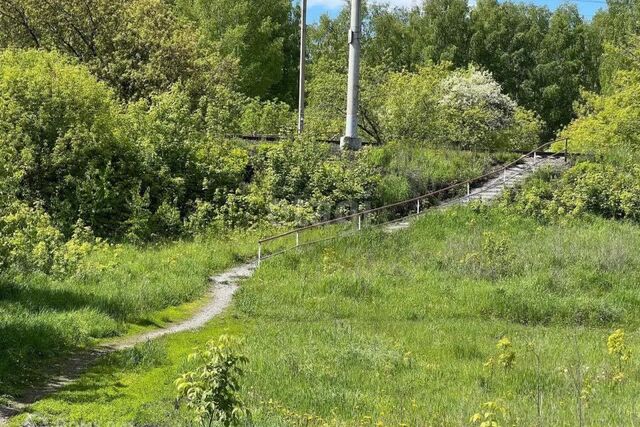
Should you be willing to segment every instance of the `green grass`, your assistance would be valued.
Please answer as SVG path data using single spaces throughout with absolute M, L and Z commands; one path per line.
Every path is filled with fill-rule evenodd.
M 136 333 L 189 317 L 202 303 L 200 298 L 208 287 L 207 276 L 235 264 L 254 254 L 257 235 L 242 233 L 140 248 L 132 246 L 110 247 L 92 254 L 77 274 L 58 280 L 43 275 L 26 277 L 20 280 L 4 281 L 0 286 L 0 384 L 3 394 L 19 393 L 20 389 L 37 379 L 45 360 L 63 356 L 70 351 L 95 344 L 99 340 L 126 334 Z
M 423 144 L 414 144 L 407 142 L 389 144 L 385 147 L 373 149 L 373 155 L 383 165 L 385 172 L 380 187 L 380 197 L 383 203 L 391 203 L 426 194 L 444 187 L 456 182 L 462 182 L 482 175 L 498 164 L 514 160 L 520 156 L 512 153 L 473 152 L 442 148 L 433 148 L 427 147 Z
M 637 225 L 601 220 L 577 220 L 569 224 L 542 226 L 530 219 L 514 216 L 497 209 L 464 208 L 425 216 L 409 230 L 392 235 L 376 231 L 267 261 L 242 288 L 227 316 L 214 320 L 204 330 L 163 338 L 156 349 L 133 351 L 137 356 L 118 354 L 106 360 L 77 383 L 35 405 L 31 410 L 48 420 L 145 425 L 185 425 L 190 417 L 183 409 L 175 410 L 173 381 L 184 368 L 187 353 L 224 332 L 244 336 L 250 363 L 244 381 L 244 394 L 252 410 L 254 425 L 322 425 L 308 416 L 325 419 L 332 426 L 382 422 L 386 425 L 468 425 L 470 416 L 479 411 L 483 402 L 502 401 L 513 423 L 520 425 L 538 425 L 536 399 L 540 389 L 542 425 L 577 425 L 578 400 L 584 412 L 585 425 L 633 425 L 639 417 L 636 399 L 640 392 L 637 330 L 639 323 L 640 229 Z M 617 327 L 625 327 L 633 357 L 623 368 L 626 378 L 622 383 L 614 382 L 615 362 L 607 352 L 607 336 Z M 498 357 L 497 341 L 506 336 L 511 340 L 516 356 L 512 370 L 485 368 L 487 360 Z M 576 388 L 576 372 L 582 379 Z M 534 353 L 540 356 L 539 368 Z

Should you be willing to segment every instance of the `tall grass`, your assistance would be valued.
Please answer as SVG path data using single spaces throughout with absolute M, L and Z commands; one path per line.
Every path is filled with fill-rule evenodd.
M 133 246 L 113 246 L 93 254 L 76 274 L 60 280 L 43 275 L 26 276 L 20 279 L 4 280 L 0 286 L 0 378 L 1 394 L 12 393 L 33 379 L 43 366 L 43 361 L 77 348 L 91 345 L 97 339 L 124 334 L 132 325 L 140 328 L 171 320 L 176 313 L 166 313 L 158 318 L 152 315 L 156 311 L 192 301 L 202 296 L 209 284 L 206 276 L 235 264 L 254 253 L 256 234 L 240 233 L 216 237 L 208 237 L 193 241 L 185 241 L 142 248 Z
M 245 335 L 250 363 L 243 383 L 253 414 L 251 425 L 268 426 L 303 425 L 413 425 L 469 425 L 470 418 L 488 402 L 504 407 L 511 425 L 579 425 L 632 425 L 638 418 L 636 398 L 640 392 L 640 369 L 636 331 L 639 324 L 637 279 L 640 275 L 640 229 L 637 225 L 596 219 L 577 220 L 571 224 L 541 226 L 534 220 L 506 214 L 497 209 L 462 208 L 425 216 L 410 229 L 393 235 L 374 230 L 349 238 L 269 260 L 243 285 L 227 318 L 217 319 L 202 331 L 163 338 L 163 345 L 167 350 L 167 363 L 147 369 L 101 366 L 75 386 L 35 406 L 34 411 L 52 420 L 184 425 L 189 415 L 173 409 L 174 386 L 170 380 L 176 377 L 187 354 L 221 332 Z M 633 357 L 624 367 L 624 381 L 614 379 L 617 363 L 607 352 L 607 336 L 618 327 L 626 328 Z M 509 337 L 516 358 L 510 370 L 486 361 L 499 359 L 496 343 L 503 337 Z
M 254 371 L 247 383 L 253 388 L 254 404 L 268 413 L 270 398 L 300 416 L 307 413 L 353 425 L 366 417 L 392 425 L 461 425 L 480 409 L 483 402 L 504 400 L 508 410 L 523 425 L 536 424 L 536 394 L 539 386 L 544 397 L 541 411 L 551 425 L 576 425 L 575 391 L 570 373 L 579 353 L 585 378 L 584 392 L 594 394 L 585 400 L 585 418 L 590 425 L 626 425 L 637 415 L 634 399 L 640 389 L 638 362 L 631 364 L 626 383 L 616 385 L 611 378 L 611 361 L 606 352 L 606 337 L 618 326 L 634 332 L 639 325 L 637 276 L 640 272 L 640 229 L 636 225 L 597 220 L 578 221 L 570 225 L 541 227 L 537 222 L 495 210 L 462 209 L 427 216 L 408 231 L 392 236 L 374 232 L 305 253 L 302 257 L 291 255 L 267 263 L 243 289 L 235 305 L 242 318 L 255 324 L 256 334 L 248 333 Z M 495 343 L 503 336 L 511 337 L 517 355 L 514 369 L 491 373 L 483 365 L 495 352 Z M 532 347 L 540 354 L 540 374 L 536 374 Z
M 478 152 L 429 147 L 422 144 L 405 142 L 401 143 L 391 143 L 384 147 L 374 149 L 373 154 L 384 167 L 385 172 L 380 187 L 380 198 L 382 203 L 391 203 L 432 192 L 456 182 L 460 182 L 483 175 L 495 165 L 516 159 L 519 155 L 508 153 Z

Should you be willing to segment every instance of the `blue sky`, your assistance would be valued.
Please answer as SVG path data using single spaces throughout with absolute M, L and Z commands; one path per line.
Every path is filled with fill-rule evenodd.
M 345 0 L 308 0 L 309 14 L 309 18 L 310 22 L 317 22 L 318 18 L 325 12 L 334 17 L 345 4 Z M 597 0 L 579 1 L 570 2 L 577 4 L 580 11 L 585 18 L 591 19 L 597 10 L 606 6 Z M 546 5 L 552 10 L 563 4 L 564 0 L 534 0 L 526 2 L 542 6 Z M 421 0 L 380 0 L 380 3 L 387 3 L 396 6 L 409 7 L 417 3 L 420 4 Z

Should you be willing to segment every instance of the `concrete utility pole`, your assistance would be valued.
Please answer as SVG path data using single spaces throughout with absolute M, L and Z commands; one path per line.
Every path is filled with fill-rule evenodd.
M 301 135 L 304 129 L 305 109 L 305 79 L 306 57 L 306 24 L 307 0 L 300 0 L 301 14 L 301 27 L 300 50 L 300 62 L 299 69 L 300 73 L 299 80 L 299 105 L 298 110 L 299 114 L 298 121 L 298 133 Z
M 351 26 L 348 39 L 349 43 L 349 65 L 348 84 L 347 105 L 346 126 L 345 135 L 341 139 L 340 147 L 344 150 L 359 150 L 361 147 L 361 142 L 358 137 L 358 115 L 359 93 L 360 57 L 361 27 L 361 0 L 351 0 Z

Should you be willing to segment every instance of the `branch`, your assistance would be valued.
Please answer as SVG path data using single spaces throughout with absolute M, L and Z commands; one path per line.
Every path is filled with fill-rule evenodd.
M 35 29 L 31 26 L 28 18 L 25 11 L 20 7 L 9 0 L 2 0 L 8 8 L 13 8 L 13 10 L 17 15 L 12 15 L 9 11 L 4 10 L 0 7 L 0 16 L 4 16 L 9 19 L 13 21 L 24 28 L 27 32 L 33 41 L 36 48 L 41 48 L 41 43 L 39 37 Z M 3 4 L 0 2 L 0 6 Z

